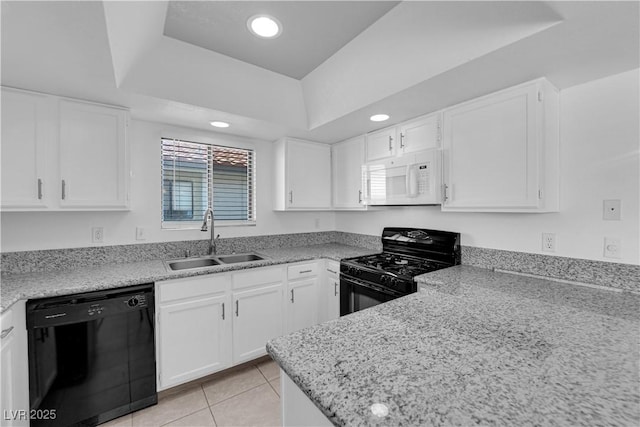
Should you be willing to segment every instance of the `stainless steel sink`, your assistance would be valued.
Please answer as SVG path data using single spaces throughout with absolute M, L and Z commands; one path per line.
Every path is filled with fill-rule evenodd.
M 222 263 L 227 264 L 245 262 L 264 260 L 265 258 L 259 255 L 252 253 L 246 254 L 239 254 L 225 255 L 217 256 L 217 259 Z
M 171 270 L 180 270 L 198 268 L 218 265 L 221 263 L 216 260 L 212 258 L 197 258 L 195 259 L 188 259 L 168 262 L 167 264 Z
M 173 271 L 180 270 L 201 268 L 214 266 L 224 264 L 230 264 L 255 261 L 264 260 L 266 257 L 253 253 L 246 253 L 244 254 L 234 254 L 214 256 L 208 256 L 197 258 L 190 258 L 168 261 L 164 261 L 167 268 Z

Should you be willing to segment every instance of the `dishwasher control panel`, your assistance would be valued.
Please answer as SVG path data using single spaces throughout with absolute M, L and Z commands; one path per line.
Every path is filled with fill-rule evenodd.
M 147 299 L 145 294 L 138 294 L 140 295 L 135 295 L 128 298 L 129 299 L 124 302 L 130 307 L 146 307 L 148 303 L 147 304 Z

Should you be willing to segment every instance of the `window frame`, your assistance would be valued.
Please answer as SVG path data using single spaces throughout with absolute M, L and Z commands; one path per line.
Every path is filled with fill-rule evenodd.
M 163 154 L 162 143 L 163 140 L 178 141 L 215 147 L 223 149 L 242 150 L 251 151 L 251 159 L 250 172 L 247 173 L 250 179 L 247 183 L 247 187 L 250 188 L 251 198 L 250 204 L 251 208 L 252 219 L 244 220 L 227 220 L 215 219 L 215 227 L 257 226 L 257 218 L 256 163 L 257 155 L 255 147 L 250 144 L 235 143 L 234 141 L 218 139 L 213 139 L 209 137 L 200 137 L 198 136 L 189 138 L 168 136 L 161 136 L 160 141 L 160 191 L 161 195 L 160 200 L 161 230 L 166 231 L 193 230 L 200 230 L 202 224 L 202 220 L 181 221 L 163 220 L 164 214 L 163 208 L 164 204 L 163 196 L 164 178 Z M 212 172 L 211 188 L 207 188 L 208 196 L 213 204 L 213 174 Z

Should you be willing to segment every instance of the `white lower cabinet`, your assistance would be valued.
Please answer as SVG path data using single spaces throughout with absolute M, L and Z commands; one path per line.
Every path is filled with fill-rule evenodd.
M 29 426 L 27 418 L 29 410 L 28 358 L 25 307 L 25 301 L 18 301 L 1 316 L 0 324 L 2 332 L 0 361 L 1 365 L 0 374 L 1 391 L 0 398 L 0 426 Z
M 158 390 L 163 390 L 257 358 L 266 354 L 266 344 L 269 340 L 290 332 L 315 325 L 330 312 L 330 318 L 339 317 L 339 302 L 334 292 L 340 285 L 331 286 L 333 298 L 326 309 L 319 284 L 324 275 L 325 260 L 240 270 L 228 273 L 218 273 L 188 278 L 169 280 L 156 283 L 156 315 L 157 319 L 156 336 L 158 376 Z M 338 272 L 339 265 L 334 261 L 333 271 Z
M 266 354 L 265 344 L 270 339 L 282 335 L 282 283 L 239 292 L 234 292 L 233 297 L 234 303 L 233 332 L 233 364 L 240 363 L 251 360 Z
M 288 288 L 289 305 L 288 310 L 288 325 L 287 332 L 293 332 L 317 324 L 317 297 L 318 277 L 308 279 L 290 282 Z
M 172 280 L 158 283 L 157 337 L 158 389 L 162 390 L 209 374 L 231 366 L 231 326 L 229 287 L 230 279 L 228 275 L 213 274 L 194 278 Z
M 287 276 L 288 280 L 287 287 L 287 332 L 293 332 L 314 325 L 318 323 L 318 288 L 320 269 L 318 261 L 310 263 L 289 265 Z
M 339 271 L 339 263 L 335 261 L 326 261 L 326 268 L 327 274 L 324 288 L 325 300 L 325 320 L 331 320 L 340 317 L 340 294 Z

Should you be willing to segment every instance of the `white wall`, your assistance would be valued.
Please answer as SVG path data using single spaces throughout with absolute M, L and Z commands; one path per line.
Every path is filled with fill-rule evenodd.
M 639 204 L 640 190 L 640 132 L 639 87 L 640 73 L 638 69 L 566 89 L 561 92 L 561 209 L 559 213 L 527 214 L 441 213 L 439 207 L 414 207 L 386 208 L 373 212 L 341 212 L 336 214 L 336 229 L 342 231 L 379 235 L 384 226 L 411 226 L 462 232 L 462 245 L 536 253 L 541 253 L 541 232 L 551 232 L 557 234 L 557 250 L 555 255 L 588 259 L 640 264 L 639 246 L 640 228 Z M 622 199 L 622 221 L 606 221 L 602 219 L 602 204 L 604 199 Z M 619 237 L 622 245 L 621 260 L 603 259 L 604 236 Z
M 131 150 L 131 210 L 127 212 L 56 212 L 2 213 L 1 252 L 95 246 L 91 241 L 91 228 L 97 226 L 105 227 L 105 246 L 109 245 L 204 239 L 210 235 L 197 230 L 161 230 L 161 210 L 160 137 L 171 137 L 243 147 L 253 147 L 256 151 L 257 195 L 257 226 L 216 227 L 216 231 L 222 238 L 243 236 L 335 230 L 334 212 L 272 212 L 272 144 L 268 142 L 235 138 L 210 132 L 205 132 L 141 121 L 132 121 L 128 131 Z M 135 241 L 135 230 L 137 226 L 144 226 L 147 234 L 146 241 Z M 316 229 L 316 219 L 320 221 Z

